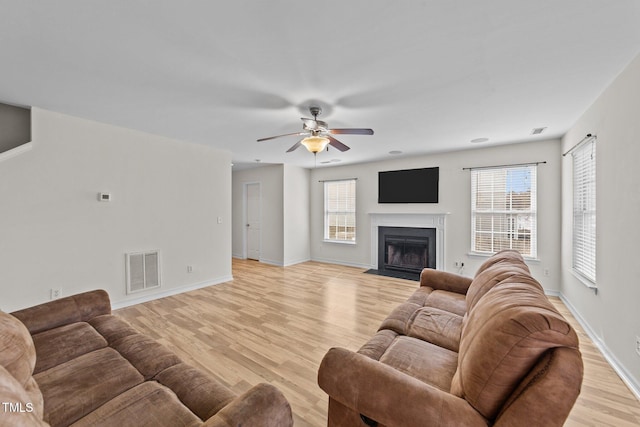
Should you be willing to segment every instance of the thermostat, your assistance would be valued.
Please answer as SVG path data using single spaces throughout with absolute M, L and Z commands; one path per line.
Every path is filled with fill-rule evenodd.
M 111 193 L 99 193 L 98 196 L 98 200 L 104 202 L 109 202 L 112 200 L 112 196 Z

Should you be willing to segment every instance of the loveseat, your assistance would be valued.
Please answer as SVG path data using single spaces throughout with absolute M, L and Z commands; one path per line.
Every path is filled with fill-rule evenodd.
M 518 252 L 508 250 L 497 253 L 481 265 L 473 279 L 438 270 L 423 269 L 419 288 L 384 320 L 376 334 L 356 352 L 341 348 L 331 348 L 322 360 L 318 373 L 318 384 L 329 396 L 328 426 L 487 426 L 562 426 L 580 391 L 583 374 L 583 365 L 576 332 L 550 302 Z
M 239 397 L 207 374 L 183 362 L 170 350 L 134 329 L 118 317 L 111 314 L 110 299 L 105 291 L 94 291 L 56 300 L 9 314 L 0 311 L 0 426 L 137 426 L 254 426 L 279 427 L 293 425 L 290 405 L 279 390 L 266 383 L 258 384 Z

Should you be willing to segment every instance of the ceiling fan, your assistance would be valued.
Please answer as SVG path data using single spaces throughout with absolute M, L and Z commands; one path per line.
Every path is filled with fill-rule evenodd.
M 314 155 L 323 150 L 329 145 L 343 152 L 351 148 L 336 139 L 332 135 L 342 134 L 361 135 L 373 135 L 374 131 L 372 129 L 360 128 L 331 129 L 326 122 L 317 119 L 317 117 L 323 110 L 317 106 L 310 106 L 309 109 L 313 119 L 307 118 L 301 118 L 303 125 L 303 131 L 263 138 L 256 141 L 261 142 L 281 137 L 296 135 L 305 137 L 287 150 L 287 152 L 291 152 L 297 149 L 301 145 L 305 146 L 307 150 L 313 153 Z

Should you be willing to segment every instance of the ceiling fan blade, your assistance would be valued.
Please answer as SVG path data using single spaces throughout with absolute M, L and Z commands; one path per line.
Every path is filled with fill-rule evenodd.
M 348 128 L 344 129 L 329 129 L 328 132 L 332 134 L 343 134 L 364 135 L 373 135 L 374 133 L 375 132 L 371 129 L 363 128 Z
M 297 132 L 293 133 L 285 134 L 275 136 L 258 139 L 257 142 L 261 142 L 287 136 L 291 136 L 295 135 L 298 136 L 305 135 L 309 135 L 309 133 L 307 132 Z
M 298 142 L 288 149 L 287 152 L 291 152 L 295 150 L 301 145 L 301 141 L 298 141 Z
M 342 152 L 346 151 L 350 149 L 351 148 L 336 139 L 329 135 L 328 134 L 328 139 L 330 140 L 329 144 L 335 148 Z

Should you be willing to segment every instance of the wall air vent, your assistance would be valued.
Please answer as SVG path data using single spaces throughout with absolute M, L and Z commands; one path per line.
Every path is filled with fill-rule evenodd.
M 127 294 L 134 293 L 160 287 L 160 260 L 159 251 L 150 251 L 144 252 L 130 253 L 126 254 Z
M 531 134 L 534 135 L 538 135 L 543 133 L 546 129 L 546 127 L 538 127 L 540 128 L 535 128 L 533 129 Z

